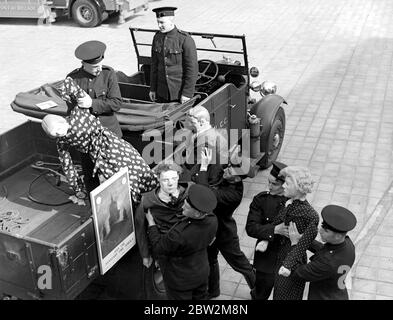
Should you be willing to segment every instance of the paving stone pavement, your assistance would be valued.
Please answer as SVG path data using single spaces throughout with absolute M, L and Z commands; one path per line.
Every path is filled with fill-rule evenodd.
M 278 84 L 278 92 L 288 101 L 286 133 L 279 160 L 291 165 L 304 165 L 309 167 L 316 180 L 316 187 L 309 200 L 319 213 L 324 205 L 332 203 L 347 207 L 357 215 L 358 225 L 350 234 L 353 239 L 357 239 L 357 263 L 352 273 L 351 299 L 393 299 L 393 217 L 389 197 L 392 180 L 393 86 L 392 58 L 393 52 L 393 2 L 389 0 L 296 0 L 266 0 L 262 1 L 240 0 L 213 1 L 163 0 L 150 2 L 150 8 L 167 5 L 179 6 L 176 18 L 177 25 L 184 30 L 205 32 L 246 34 L 250 66 L 257 66 L 261 72 L 260 80 L 270 79 Z M 156 28 L 154 15 L 150 10 L 138 14 L 123 25 L 116 25 L 112 20 L 94 29 L 80 29 L 71 21 L 61 19 L 50 26 L 39 26 L 32 20 L 0 19 L 0 112 L 0 134 L 25 120 L 24 116 L 12 112 L 9 105 L 16 93 L 37 87 L 44 83 L 60 79 L 80 64 L 73 55 L 76 46 L 83 41 L 97 39 L 107 43 L 106 63 L 128 74 L 133 74 L 138 66 L 127 27 Z M 242 249 L 251 260 L 254 243 L 246 234 L 244 228 L 249 206 L 253 196 L 266 188 L 266 172 L 260 172 L 257 177 L 246 182 L 243 202 L 235 213 Z M 218 299 L 250 299 L 249 292 L 244 279 L 220 259 L 222 295 Z

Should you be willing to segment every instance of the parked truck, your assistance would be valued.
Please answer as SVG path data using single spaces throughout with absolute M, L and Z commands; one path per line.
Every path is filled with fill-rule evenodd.
M 82 27 L 95 27 L 99 25 L 112 14 L 119 14 L 119 23 L 124 23 L 126 18 L 140 11 L 148 9 L 148 0 L 0 0 L 0 17 L 7 18 L 36 18 L 45 23 L 50 23 L 55 21 L 56 17 L 65 16 L 71 18 Z
M 0 295 L 25 299 L 68 299 L 91 298 L 94 287 L 105 287 L 105 294 L 114 299 L 161 299 L 166 296 L 159 268 L 154 264 L 148 269 L 143 267 L 140 255 L 135 245 L 104 277 L 100 276 L 92 213 L 89 206 L 81 207 L 67 201 L 67 185 L 63 182 L 56 180 L 46 164 L 58 161 L 55 141 L 46 137 L 38 121 L 33 119 L 0 135 L 0 212 L 4 220 L 12 218 L 22 225 L 11 230 L 0 226 Z M 215 128 L 228 131 L 228 138 L 234 130 L 239 132 L 235 139 L 229 139 L 229 149 L 237 145 L 251 145 L 251 162 L 266 169 L 278 156 L 284 139 L 285 125 L 284 98 L 276 94 L 277 87 L 268 82 L 250 81 L 258 77 L 259 71 L 254 67 L 249 69 L 245 36 L 241 35 L 189 32 L 197 44 L 199 73 L 194 97 L 186 103 L 179 104 L 173 109 L 165 109 L 163 104 L 154 103 L 149 99 L 150 81 L 151 45 L 153 36 L 157 30 L 129 28 L 137 57 L 137 72 L 130 76 L 117 72 L 123 102 L 122 107 L 116 115 L 123 130 L 123 138 L 128 141 L 147 159 L 150 153 L 145 152 L 148 144 L 155 147 L 150 149 L 164 155 L 169 144 L 165 138 L 173 137 L 174 131 L 182 129 L 181 124 L 189 110 L 194 106 L 204 106 L 210 113 L 211 123 Z M 12 110 L 40 120 L 48 113 L 66 116 L 67 106 L 55 90 L 60 82 L 56 81 L 26 92 L 19 93 L 11 104 Z M 54 102 L 54 107 L 43 110 L 36 106 L 49 101 Z M 49 271 L 52 286 L 44 285 L 41 280 Z M 262 94 L 258 100 L 250 97 L 250 90 Z M 182 142 L 174 149 L 181 153 L 186 142 Z M 248 129 L 252 133 L 247 137 L 241 134 Z

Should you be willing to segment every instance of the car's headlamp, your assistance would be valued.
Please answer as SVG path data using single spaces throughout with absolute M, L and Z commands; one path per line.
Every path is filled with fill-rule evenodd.
M 262 84 L 258 81 L 253 81 L 250 85 L 250 89 L 255 92 L 259 92 L 262 88 Z
M 277 90 L 277 86 L 274 82 L 270 81 L 264 81 L 261 86 L 261 94 L 265 96 L 265 95 L 274 94 L 275 94 Z
M 254 67 L 251 67 L 249 73 L 250 71 L 250 76 L 255 78 L 256 77 L 260 76 L 259 75 L 259 71 L 258 68 Z

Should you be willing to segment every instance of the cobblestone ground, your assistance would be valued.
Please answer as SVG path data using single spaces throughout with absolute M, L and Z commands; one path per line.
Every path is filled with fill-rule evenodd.
M 167 5 L 179 6 L 176 19 L 178 27 L 189 31 L 246 34 L 250 66 L 257 66 L 261 71 L 261 80 L 269 79 L 278 83 L 279 93 L 288 101 L 286 133 L 279 160 L 291 165 L 304 165 L 310 168 L 317 182 L 315 191 L 308 199 L 319 212 L 324 205 L 332 203 L 347 207 L 357 215 L 358 225 L 350 235 L 358 244 L 357 263 L 352 273 L 351 294 L 352 299 L 393 299 L 393 239 L 391 230 L 393 226 L 390 197 L 390 185 L 392 181 L 393 85 L 392 79 L 393 29 L 393 2 L 389 0 L 296 0 L 269 0 L 259 1 L 233 0 L 219 1 L 164 0 L 149 2 L 150 8 Z M 12 112 L 9 106 L 16 93 L 37 87 L 44 83 L 63 78 L 69 71 L 79 66 L 79 61 L 73 55 L 75 47 L 83 41 L 94 39 L 107 43 L 106 63 L 128 74 L 135 72 L 137 67 L 128 27 L 156 28 L 154 15 L 150 10 L 138 14 L 120 26 L 112 20 L 94 29 L 79 29 L 73 22 L 63 18 L 50 26 L 37 25 L 33 20 L 0 19 L 0 108 L 2 115 L 0 119 L 0 133 L 25 120 L 24 116 Z M 247 181 L 243 201 L 235 215 L 244 252 L 252 260 L 254 241 L 246 235 L 244 229 L 249 205 L 254 195 L 266 188 L 266 172 L 260 172 L 255 179 Z M 221 299 L 249 299 L 249 290 L 241 276 L 228 267 L 225 261 L 221 260 Z

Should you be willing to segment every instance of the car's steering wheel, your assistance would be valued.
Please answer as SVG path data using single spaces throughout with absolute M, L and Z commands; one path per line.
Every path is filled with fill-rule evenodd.
M 200 86 L 208 84 L 214 80 L 217 77 L 219 69 L 217 63 L 211 60 L 207 59 L 203 59 L 198 61 L 198 69 L 201 63 L 206 64 L 208 64 L 207 65 L 202 72 L 198 72 L 196 86 Z M 213 76 L 207 75 L 208 70 L 213 68 L 213 72 L 209 72 L 209 74 L 214 74 Z M 209 67 L 214 66 L 211 68 Z M 205 81 L 202 80 L 206 79 L 205 80 Z

